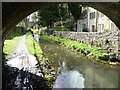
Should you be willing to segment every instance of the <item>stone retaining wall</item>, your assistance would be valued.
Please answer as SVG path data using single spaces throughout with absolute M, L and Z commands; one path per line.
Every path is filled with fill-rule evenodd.
M 120 58 L 120 56 L 118 56 L 118 48 L 120 48 L 119 44 L 120 45 L 119 39 L 120 39 L 119 35 L 120 37 L 120 34 L 118 34 L 120 31 L 118 32 L 101 32 L 103 33 L 99 32 L 73 32 L 63 31 L 65 32 L 61 31 L 54 31 L 53 33 L 54 35 L 66 38 L 75 40 L 88 44 L 94 45 L 100 47 L 101 47 L 101 49 L 109 50 L 108 49 L 110 50 L 110 53 L 115 54 Z
M 120 50 L 120 45 L 119 47 L 120 43 L 119 41 L 120 39 L 120 31 L 108 32 L 76 32 L 62 31 L 54 31 L 53 34 L 54 35 L 61 37 L 68 38 L 68 39 L 77 40 L 77 41 L 92 45 L 94 45 L 100 47 L 102 47 L 100 48 L 106 50 L 110 51 L 111 54 L 115 54 L 117 57 L 117 58 L 119 57 L 120 59 L 120 56 L 118 50 Z

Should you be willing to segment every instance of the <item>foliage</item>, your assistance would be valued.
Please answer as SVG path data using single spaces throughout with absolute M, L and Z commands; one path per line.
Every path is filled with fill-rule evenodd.
M 15 47 L 19 41 L 21 37 L 26 31 L 26 29 L 24 27 L 20 26 L 17 26 L 13 27 L 11 31 L 6 38 L 6 40 L 4 42 L 3 51 L 5 55 L 6 58 L 8 58 L 13 51 L 14 48 L 15 50 Z
M 21 36 L 19 35 L 21 34 L 18 34 L 14 33 L 16 34 L 11 34 L 4 42 L 3 52 L 5 53 L 5 58 L 8 58 L 13 51 L 14 48 L 19 41 Z
M 39 20 L 40 18 L 39 23 L 40 24 L 43 26 L 52 27 L 54 22 L 59 21 L 60 21 L 59 9 L 58 5 L 54 5 L 52 6 L 38 10 Z M 61 7 L 61 9 L 62 9 L 62 8 Z
M 38 34 L 39 32 L 39 30 L 37 29 L 31 29 L 31 30 L 34 34 Z
M 75 24 L 76 30 L 77 32 L 77 20 L 80 19 L 82 9 L 82 5 L 81 7 L 79 3 L 70 3 L 69 2 L 68 7 L 75 20 Z
M 108 54 L 106 53 L 105 52 L 101 50 L 100 52 L 99 49 L 99 48 L 94 46 L 94 47 L 86 44 L 84 43 L 80 43 L 80 42 L 67 39 L 58 37 L 56 36 L 51 36 L 53 35 L 48 36 L 44 35 L 45 36 L 41 36 L 41 38 L 46 39 L 47 39 L 47 38 L 57 42 L 61 43 L 66 46 L 70 48 L 71 49 L 81 52 L 94 56 L 98 58 L 99 57 L 103 57 L 103 56 Z
M 49 29 L 49 27 L 52 28 L 54 23 L 59 21 L 63 21 L 67 19 L 68 17 L 69 19 L 69 12 L 68 14 L 67 4 L 55 4 L 57 5 L 48 6 L 50 7 L 43 8 L 39 10 L 38 11 L 39 20 L 38 24 L 44 26 L 42 27 L 47 26 Z
M 30 54 L 35 55 L 35 52 L 33 42 L 34 38 L 33 40 L 32 34 L 28 33 L 26 39 L 26 44 L 27 48 L 30 53 Z
M 77 20 L 80 18 L 81 14 L 81 9 L 82 7 L 77 3 L 71 3 L 67 4 L 63 3 L 65 4 L 58 4 L 54 5 L 44 8 L 43 8 L 39 10 L 38 11 L 39 20 L 38 24 L 43 26 L 44 28 L 45 26 L 49 28 L 53 28 L 53 27 L 56 22 L 60 25 L 56 25 L 58 26 L 62 25 L 60 26 L 67 28 L 69 30 L 73 30 L 73 29 L 76 24 L 76 31 L 77 29 Z M 66 23 L 65 23 L 67 20 L 68 18 L 70 21 Z M 73 17 L 75 18 L 70 18 Z M 71 15 L 70 13 L 71 11 Z M 63 29 L 64 31 L 64 28 Z
M 69 9 L 73 16 L 75 20 L 78 20 L 80 18 L 81 12 L 82 7 L 81 7 L 79 3 L 69 3 L 68 5 Z
M 57 31 L 64 30 L 64 31 L 72 31 L 74 27 L 74 20 L 73 17 L 70 17 L 69 19 L 67 19 L 65 21 L 63 21 L 63 27 L 61 25 L 60 21 L 54 23 L 56 25 L 53 27 L 53 30 L 57 30 Z M 63 28 L 63 29 L 62 28 Z
M 59 14 L 62 18 L 64 22 L 67 18 L 69 18 L 69 12 L 70 14 L 68 7 L 67 6 L 69 5 L 65 4 L 59 4 L 58 6 L 59 10 Z
M 74 21 L 70 21 L 70 22 L 64 24 L 64 25 L 69 31 L 73 31 L 74 25 Z
M 65 31 L 67 31 L 67 28 L 65 27 L 62 28 L 61 26 L 55 26 L 57 27 L 53 27 L 52 29 L 58 31 L 62 31 L 62 29 Z
M 86 27 L 84 27 L 82 31 L 83 32 L 88 32 L 88 28 Z
M 40 46 L 39 45 L 34 39 L 31 33 L 28 33 L 27 36 L 26 41 L 26 45 L 28 49 L 29 52 L 33 55 L 37 56 L 38 60 L 45 60 L 44 55 L 43 57 L 43 52 Z

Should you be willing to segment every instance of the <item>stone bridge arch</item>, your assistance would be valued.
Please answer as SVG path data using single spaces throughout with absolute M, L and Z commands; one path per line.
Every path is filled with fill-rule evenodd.
M 33 12 L 43 7 L 55 4 L 58 4 L 58 2 L 3 2 L 2 5 L 2 37 L 3 41 L 4 41 L 7 35 L 10 31 L 10 29 L 18 23 L 27 16 Z M 103 13 L 111 19 L 116 25 L 120 30 L 120 2 L 78 2 L 83 5 L 92 7 L 98 10 Z

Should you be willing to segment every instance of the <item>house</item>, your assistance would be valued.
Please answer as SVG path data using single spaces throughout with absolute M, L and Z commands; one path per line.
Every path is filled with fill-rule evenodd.
M 89 7 L 82 7 L 82 14 L 81 18 L 77 21 L 77 27 L 78 25 L 77 32 L 86 32 L 84 31 L 93 32 L 100 32 L 111 31 L 118 30 L 117 26 L 106 16 L 102 13 L 93 8 Z

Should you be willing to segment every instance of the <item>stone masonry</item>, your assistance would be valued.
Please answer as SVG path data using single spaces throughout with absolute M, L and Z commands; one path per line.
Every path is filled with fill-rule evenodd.
M 119 41 L 120 37 L 120 31 L 108 32 L 75 32 L 61 31 L 54 31 L 53 34 L 54 35 L 61 37 L 67 38 L 68 39 L 77 40 L 77 41 L 92 45 L 94 45 L 101 48 L 101 49 L 108 50 L 109 50 L 111 54 L 114 54 L 118 57 L 116 58 L 120 58 L 120 45 L 119 47 L 120 43 Z

